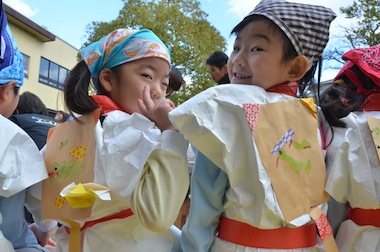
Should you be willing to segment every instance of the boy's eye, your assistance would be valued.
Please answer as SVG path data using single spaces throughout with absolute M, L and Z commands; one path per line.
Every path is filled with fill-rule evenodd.
M 254 52 L 260 51 L 263 51 L 263 49 L 256 47 L 255 47 L 250 50 Z
M 235 51 L 239 51 L 240 48 L 238 47 L 233 47 L 234 52 Z
M 169 86 L 169 84 L 165 82 L 164 82 L 161 84 L 167 87 Z

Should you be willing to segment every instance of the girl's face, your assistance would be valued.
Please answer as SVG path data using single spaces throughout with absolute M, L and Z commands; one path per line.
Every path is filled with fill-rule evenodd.
M 112 79 L 114 83 L 111 83 L 112 88 L 109 95 L 112 100 L 124 111 L 130 114 L 137 112 L 141 113 L 141 112 L 136 102 L 143 97 L 143 89 L 147 84 L 150 88 L 150 93 L 151 97 L 154 102 L 161 98 L 165 98 L 167 88 L 169 81 L 169 65 L 167 61 L 161 58 L 155 57 L 150 57 L 137 60 L 121 65 L 120 73 L 118 77 Z
M 288 74 L 290 69 L 290 64 L 283 62 L 283 46 L 280 34 L 275 33 L 266 22 L 256 21 L 248 24 L 240 31 L 238 33 L 235 41 L 233 50 L 228 61 L 228 72 L 231 83 L 253 85 L 259 86 L 265 89 L 268 89 L 276 85 L 280 84 L 289 80 Z

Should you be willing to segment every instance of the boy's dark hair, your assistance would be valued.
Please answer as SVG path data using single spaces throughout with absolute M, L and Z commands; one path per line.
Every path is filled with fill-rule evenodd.
M 35 114 L 48 115 L 48 112 L 46 106 L 38 96 L 28 91 L 26 91 L 20 95 L 18 106 L 17 106 L 16 110 L 18 114 Z
M 263 22 L 267 23 L 272 31 L 277 33 L 281 35 L 282 42 L 283 48 L 283 63 L 293 59 L 298 56 L 298 55 L 293 45 L 290 40 L 286 35 L 273 21 L 268 18 L 264 16 L 256 15 L 250 15 L 243 19 L 244 20 L 232 29 L 231 35 L 235 34 L 236 35 L 248 24 L 252 22 Z M 305 74 L 298 82 L 299 86 L 299 96 L 302 97 L 306 95 L 304 93 L 308 86 L 314 83 L 314 76 L 317 66 L 317 61 Z
M 231 35 L 236 35 L 248 24 L 252 22 L 264 22 L 268 24 L 271 31 L 276 33 L 281 34 L 281 36 L 283 47 L 283 62 L 286 62 L 293 59 L 297 57 L 297 53 L 293 45 L 290 40 L 286 35 L 273 21 L 268 18 L 264 16 L 255 15 L 251 15 L 243 19 L 244 20 L 232 29 Z
M 215 51 L 210 55 L 206 61 L 207 66 L 208 65 L 212 65 L 217 67 L 220 69 L 221 69 L 226 65 L 229 58 L 226 54 L 220 51 Z

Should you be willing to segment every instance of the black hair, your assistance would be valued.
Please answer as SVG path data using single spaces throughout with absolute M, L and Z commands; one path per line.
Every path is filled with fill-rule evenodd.
M 14 94 L 17 96 L 19 93 L 20 87 L 15 86 L 13 89 L 14 89 Z
M 26 91 L 21 94 L 19 98 L 19 102 L 16 110 L 18 114 L 35 114 L 48 115 L 48 112 L 46 106 L 38 96 L 28 91 Z
M 184 83 L 184 80 L 182 74 L 178 68 L 175 66 L 173 64 L 169 73 L 169 80 L 168 91 L 172 91 L 170 93 L 173 91 L 178 91 L 183 83 Z
M 86 114 L 91 112 L 98 108 L 96 104 L 92 100 L 89 95 L 89 87 L 91 79 L 91 75 L 89 70 L 85 62 L 82 59 L 70 72 L 65 81 L 64 86 L 64 98 L 67 109 L 70 111 L 70 114 L 76 113 L 79 114 Z
M 354 83 L 349 77 L 344 74 L 342 74 L 335 83 L 322 93 L 319 104 L 328 122 L 331 126 L 340 127 L 346 127 L 346 125 L 341 119 L 349 114 L 350 112 L 357 111 L 361 108 L 366 98 L 366 96 L 357 92 L 357 87 Z M 361 71 L 357 65 L 353 65 L 349 70 L 355 74 L 357 78 L 364 89 L 370 90 L 378 86 L 370 78 Z
M 221 69 L 226 65 L 229 58 L 226 54 L 220 51 L 215 51 L 207 58 L 206 63 L 208 65 L 210 65 L 218 67 L 220 69 Z
M 270 19 L 265 16 L 259 15 L 251 15 L 244 18 L 239 24 L 235 26 L 231 32 L 231 35 L 236 35 L 247 25 L 252 22 L 263 22 L 267 23 L 271 31 L 280 34 L 282 40 L 283 50 L 283 62 L 287 62 L 297 57 L 298 55 L 293 45 L 290 40 L 277 24 Z M 314 83 L 314 75 L 317 68 L 317 61 L 305 74 L 298 82 L 299 86 L 299 92 L 298 96 L 303 97 L 305 96 L 305 92 L 307 89 L 307 87 Z

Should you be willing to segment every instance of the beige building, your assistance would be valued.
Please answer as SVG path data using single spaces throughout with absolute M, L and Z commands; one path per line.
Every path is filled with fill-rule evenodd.
M 20 51 L 23 55 L 24 67 L 24 85 L 20 88 L 21 92 L 29 91 L 40 97 L 47 107 L 52 113 L 56 110 L 64 110 L 63 95 L 63 83 L 69 71 L 76 65 L 78 50 L 54 35 L 44 28 L 40 26 L 8 6 L 4 4 L 4 8 L 6 13 L 9 25 Z

